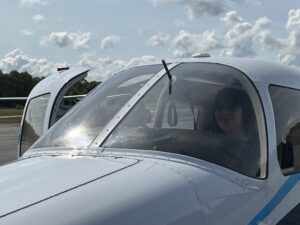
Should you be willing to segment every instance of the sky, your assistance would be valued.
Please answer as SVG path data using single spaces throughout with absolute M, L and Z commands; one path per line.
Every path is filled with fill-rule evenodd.
M 91 69 L 89 80 L 102 80 L 114 73 L 132 66 L 159 61 L 163 58 L 167 59 L 187 57 L 191 57 L 194 53 L 209 53 L 213 56 L 220 57 L 241 57 L 254 58 L 276 62 L 300 68 L 300 0 L 153 0 L 12 0 L 8 1 L 0 0 L 2 4 L 0 10 L 0 71 L 7 72 L 13 70 L 26 71 L 35 76 L 47 76 L 54 72 L 57 67 L 66 66 L 72 67 L 85 66 Z

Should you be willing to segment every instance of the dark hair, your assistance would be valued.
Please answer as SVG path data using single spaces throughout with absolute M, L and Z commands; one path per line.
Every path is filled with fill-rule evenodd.
M 255 119 L 254 111 L 249 97 L 246 92 L 240 89 L 234 88 L 224 88 L 217 93 L 213 107 L 213 113 L 222 111 L 224 109 L 230 110 L 234 110 L 239 107 L 243 108 L 242 109 L 242 121 L 243 127 L 246 133 L 250 132 L 252 129 L 254 125 Z M 216 125 L 216 132 L 221 133 L 225 132 L 219 127 L 218 123 L 217 122 Z

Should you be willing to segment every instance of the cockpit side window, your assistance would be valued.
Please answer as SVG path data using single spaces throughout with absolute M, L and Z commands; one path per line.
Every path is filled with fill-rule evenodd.
M 278 161 L 281 168 L 283 174 L 286 175 L 292 174 L 300 171 L 300 105 L 300 90 L 283 87 L 273 85 L 269 87 L 269 91 L 271 98 L 273 106 L 276 128 Z
M 184 155 L 211 162 L 252 177 L 263 177 L 261 171 L 263 165 L 260 148 L 260 141 L 255 110 L 252 101 L 244 84 L 251 85 L 247 79 L 240 79 L 246 75 L 228 66 L 206 63 L 182 63 L 170 71 L 174 81 L 170 90 L 168 77 L 163 77 L 136 105 L 105 141 L 102 146 L 108 148 L 150 150 L 161 151 Z
M 29 147 L 41 136 L 43 132 L 44 120 L 48 102 L 49 100 L 50 94 L 44 94 L 46 95 L 39 96 L 30 100 L 30 101 L 27 108 L 23 123 L 23 126 L 21 134 L 21 154 L 28 150 Z

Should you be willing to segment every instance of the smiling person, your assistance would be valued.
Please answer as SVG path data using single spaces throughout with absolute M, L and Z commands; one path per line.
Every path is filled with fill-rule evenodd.
M 225 88 L 218 92 L 215 101 L 213 108 L 214 113 L 214 117 L 217 125 L 216 128 L 216 132 L 222 134 L 226 134 L 231 136 L 238 137 L 246 140 L 248 136 L 251 131 L 251 127 L 253 123 L 254 112 L 249 98 L 247 94 L 243 91 L 239 89 L 233 88 Z
M 221 164 L 226 165 L 230 168 L 233 168 L 237 171 L 246 171 L 253 176 L 256 176 L 259 172 L 258 168 L 259 162 L 258 154 L 259 148 L 259 142 L 255 114 L 249 97 L 244 90 L 236 88 L 224 88 L 217 93 L 213 107 L 215 125 L 214 132 L 218 134 L 224 135 L 224 137 L 218 145 L 218 152 Z

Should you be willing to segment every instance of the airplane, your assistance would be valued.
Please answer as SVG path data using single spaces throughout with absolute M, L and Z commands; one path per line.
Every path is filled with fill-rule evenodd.
M 21 126 L 18 159 L 0 167 L 0 225 L 16 224 L 87 225 L 97 224 L 130 225 L 143 225 L 244 224 L 254 225 L 273 224 L 298 224 L 300 213 L 300 159 L 299 154 L 300 136 L 300 71 L 294 68 L 270 62 L 253 59 L 200 57 L 183 59 L 173 59 L 122 70 L 99 85 L 62 117 L 59 108 L 64 93 L 77 81 L 84 78 L 89 70 L 83 67 L 71 69 L 44 79 L 31 92 L 26 103 Z

